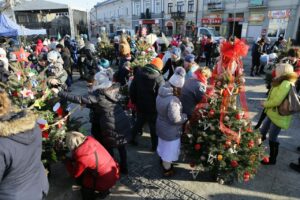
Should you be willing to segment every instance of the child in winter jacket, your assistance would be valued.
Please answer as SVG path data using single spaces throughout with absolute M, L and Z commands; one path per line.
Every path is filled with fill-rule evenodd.
M 72 132 L 67 134 L 66 140 L 68 148 L 72 151 L 72 158 L 65 163 L 69 172 L 76 179 L 78 183 L 81 187 L 82 197 L 83 200 L 94 200 L 98 196 L 104 197 L 109 194 L 109 189 L 114 186 L 116 182 L 119 178 L 119 172 L 118 165 L 115 161 L 102 145 L 96 140 L 90 136 L 85 136 L 78 132 Z
M 178 67 L 173 75 L 168 82 L 167 82 L 162 86 L 159 89 L 158 95 L 156 99 L 156 106 L 158 114 L 156 124 L 156 130 L 158 137 L 158 143 L 157 152 L 161 159 L 164 172 L 164 176 L 170 176 L 174 174 L 173 169 L 172 162 L 178 160 L 180 152 L 180 139 L 182 132 L 182 126 L 187 120 L 187 115 L 182 112 L 182 106 L 180 101 L 178 97 L 181 89 L 184 84 L 186 72 L 182 67 Z

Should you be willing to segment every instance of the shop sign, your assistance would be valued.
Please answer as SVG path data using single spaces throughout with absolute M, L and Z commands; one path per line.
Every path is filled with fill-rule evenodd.
M 155 20 L 142 20 L 142 24 L 155 24 Z
M 237 22 L 241 22 L 245 20 L 244 19 L 243 17 L 237 17 L 235 18 L 227 18 L 227 21 L 230 22 L 235 22 L 233 21 Z
M 262 6 L 263 4 L 263 0 L 250 0 L 250 5 L 253 6 Z
M 264 21 L 264 14 L 251 14 L 249 18 L 249 22 L 260 22 Z
M 222 18 L 202 18 L 201 21 L 203 24 L 221 24 L 222 22 Z
M 268 13 L 268 17 L 271 19 L 280 19 L 289 18 L 290 16 L 290 10 L 276 10 L 274 11 L 269 11 Z

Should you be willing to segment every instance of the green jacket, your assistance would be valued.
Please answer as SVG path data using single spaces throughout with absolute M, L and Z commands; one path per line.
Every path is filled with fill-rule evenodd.
M 270 92 L 267 100 L 264 104 L 265 111 L 267 115 L 272 122 L 279 127 L 283 129 L 288 129 L 290 125 L 292 119 L 292 115 L 284 116 L 280 115 L 278 112 L 278 106 L 281 104 L 288 94 L 291 87 L 292 86 L 290 85 L 295 83 L 294 74 L 289 74 L 289 75 L 282 77 L 279 78 L 279 81 L 277 78 L 277 84 L 275 83 L 276 86 L 273 85 Z

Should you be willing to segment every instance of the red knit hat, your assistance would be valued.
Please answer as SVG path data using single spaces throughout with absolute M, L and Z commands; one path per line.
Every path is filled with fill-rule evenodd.
M 154 58 L 151 63 L 151 64 L 155 66 L 155 68 L 159 70 L 160 72 L 163 68 L 163 61 L 159 58 Z

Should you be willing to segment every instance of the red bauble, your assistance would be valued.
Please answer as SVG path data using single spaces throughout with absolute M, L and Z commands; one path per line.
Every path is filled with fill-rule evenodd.
M 215 115 L 215 111 L 213 109 L 209 111 L 209 117 L 213 117 Z
M 250 173 L 249 172 L 245 172 L 244 175 L 244 181 L 246 182 L 250 180 Z
M 263 163 L 269 163 L 269 157 L 265 156 L 263 159 Z
M 239 120 L 242 118 L 241 114 L 237 113 L 235 116 L 236 119 Z
M 194 148 L 195 148 L 196 151 L 199 151 L 201 149 L 201 145 L 199 144 L 195 144 Z
M 43 131 L 42 134 L 42 138 L 48 139 L 49 138 L 49 134 L 48 131 Z
M 231 161 L 231 166 L 234 168 L 238 167 L 239 164 L 238 163 L 236 160 L 232 160 L 234 161 Z
M 250 140 L 248 144 L 248 148 L 253 148 L 255 144 L 253 140 Z
M 190 165 L 191 168 L 194 168 L 195 167 L 195 163 L 191 162 Z

